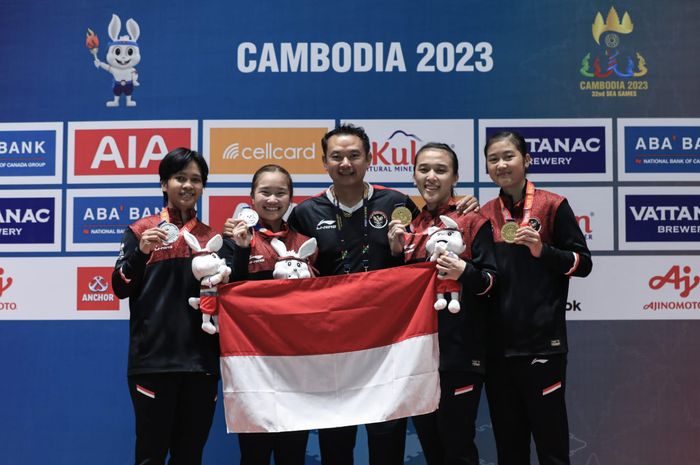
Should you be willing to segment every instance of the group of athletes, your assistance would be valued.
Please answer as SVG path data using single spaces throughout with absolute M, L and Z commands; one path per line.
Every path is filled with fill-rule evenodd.
M 592 267 L 591 253 L 566 198 L 536 187 L 526 176 L 531 159 L 521 134 L 503 131 L 489 138 L 483 151 L 489 176 L 501 189 L 498 197 L 481 206 L 473 196 L 456 198 L 454 188 L 458 181 L 458 156 L 447 143 L 427 143 L 415 155 L 413 180 L 425 204 L 420 211 L 407 195 L 363 180 L 371 161 L 370 140 L 362 128 L 346 124 L 329 131 L 322 139 L 323 164 L 333 183 L 328 189 L 297 204 L 286 217 L 293 198 L 293 179 L 282 165 L 264 165 L 253 176 L 250 197 L 258 221 L 252 228 L 248 218 L 230 218 L 218 232 L 198 220 L 195 208 L 207 183 L 208 165 L 200 153 L 183 148 L 173 150 L 160 162 L 159 173 L 165 208 L 158 214 L 140 219 L 126 228 L 111 282 L 118 298 L 130 298 L 130 338 L 127 376 L 136 423 L 135 464 L 152 464 L 200 464 L 215 410 L 219 376 L 218 339 L 200 330 L 201 317 L 188 306 L 188 298 L 200 292 L 191 270 L 191 250 L 176 231 L 189 231 L 203 244 L 220 232 L 225 240 L 220 253 L 232 270 L 230 281 L 271 279 L 277 255 L 269 242 L 275 237 L 293 251 L 312 236 L 319 248 L 312 261 L 320 276 L 373 271 L 429 259 L 424 247 L 432 227 L 446 228 L 440 217 L 447 216 L 457 225 L 466 249 L 459 255 L 444 253 L 435 260 L 439 280 L 458 283 L 461 312 L 438 311 L 440 402 L 437 411 L 412 418 L 427 464 L 480 464 L 475 443 L 475 422 L 482 390 L 485 386 L 500 465 L 530 464 L 531 437 L 534 441 L 540 465 L 569 464 L 569 436 L 565 401 L 567 346 L 565 315 L 569 277 L 589 275 Z M 239 433 L 241 465 L 269 465 L 272 456 L 277 465 L 304 465 L 308 430 L 278 433 Z M 404 464 L 406 418 L 365 425 L 371 465 Z M 323 465 L 353 465 L 357 426 L 318 430 Z

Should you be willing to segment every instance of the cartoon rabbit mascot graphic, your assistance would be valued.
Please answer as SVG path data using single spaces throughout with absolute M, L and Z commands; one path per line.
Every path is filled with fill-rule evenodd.
M 436 261 L 439 256 L 446 251 L 449 255 L 457 256 L 463 252 L 466 247 L 463 241 L 462 234 L 456 222 L 447 216 L 440 215 L 440 219 L 445 227 L 441 228 L 434 226 L 428 229 L 429 238 L 426 244 L 426 250 L 430 257 L 430 261 Z M 438 298 L 433 306 L 437 310 L 443 310 L 446 306 L 451 313 L 456 313 L 460 311 L 459 295 L 461 291 L 461 286 L 459 282 L 455 280 L 438 280 L 437 290 Z M 448 306 L 445 295 L 449 293 L 451 299 Z
M 299 279 L 313 277 L 313 271 L 308 262 L 308 257 L 312 256 L 315 252 L 317 247 L 317 243 L 315 238 L 308 239 L 299 247 L 299 251 L 287 250 L 285 244 L 277 238 L 273 238 L 270 243 L 273 248 L 278 255 L 278 258 L 274 266 L 273 275 L 273 279 Z
M 131 107 L 136 106 L 136 102 L 131 99 L 134 87 L 139 86 L 138 75 L 135 67 L 141 60 L 138 42 L 140 31 L 138 23 L 132 19 L 128 19 L 126 23 L 127 35 L 119 36 L 121 29 L 121 21 L 119 17 L 113 14 L 108 29 L 110 40 L 106 58 L 107 63 L 101 62 L 97 57 L 97 53 L 91 48 L 94 58 L 94 65 L 111 73 L 113 77 L 113 89 L 114 99 L 105 103 L 107 107 L 115 107 L 119 106 L 120 95 L 125 94 L 126 106 Z
M 199 309 L 202 313 L 202 330 L 210 334 L 214 334 L 219 331 L 216 324 L 217 302 L 217 285 L 225 281 L 231 272 L 230 267 L 226 266 L 225 260 L 219 257 L 216 253 L 221 247 L 223 243 L 221 236 L 217 234 L 209 240 L 203 249 L 196 237 L 185 230 L 183 234 L 186 242 L 193 251 L 194 255 L 192 262 L 192 271 L 194 275 L 200 282 L 200 297 L 192 297 L 187 300 L 194 309 Z

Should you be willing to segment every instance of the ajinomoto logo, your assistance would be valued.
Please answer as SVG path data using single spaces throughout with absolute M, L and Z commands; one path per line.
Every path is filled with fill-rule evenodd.
M 119 311 L 119 300 L 112 291 L 111 286 L 111 276 L 113 269 L 110 267 L 79 267 L 77 270 L 77 310 L 82 311 L 88 310 Z
M 597 12 L 591 29 L 594 42 L 593 50 L 589 52 L 581 59 L 579 73 L 585 78 L 579 83 L 580 90 L 590 91 L 592 97 L 636 97 L 638 92 L 645 91 L 649 88 L 648 81 L 639 79 L 648 74 L 647 61 L 638 48 L 633 35 L 635 26 L 628 12 L 624 12 L 621 20 L 615 8 L 611 7 L 605 19 L 601 13 Z
M 211 127 L 209 135 L 209 150 L 212 174 L 231 174 L 252 175 L 261 166 L 272 163 L 282 165 L 293 174 L 321 174 L 325 173 L 322 161 L 321 139 L 328 130 L 326 127 L 308 127 L 304 128 L 284 127 L 249 128 Z

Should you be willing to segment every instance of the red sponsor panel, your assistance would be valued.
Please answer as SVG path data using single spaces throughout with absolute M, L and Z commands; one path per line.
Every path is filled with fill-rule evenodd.
M 111 284 L 111 275 L 114 268 L 108 267 L 78 267 L 77 272 L 77 309 L 80 311 L 119 311 L 119 300 L 112 291 Z
M 178 147 L 190 147 L 192 139 L 192 128 L 126 128 L 122 129 L 108 128 L 90 129 L 76 129 L 74 136 L 74 172 L 75 176 L 100 175 L 130 175 L 157 174 L 160 160 L 170 151 Z
M 208 208 L 209 212 L 208 223 L 214 230 L 220 233 L 223 231 L 223 226 L 227 219 L 232 217 L 237 210 L 238 204 L 243 204 L 252 205 L 252 201 L 249 195 L 235 195 L 229 196 L 213 195 L 209 197 L 209 203 Z M 298 203 L 309 197 L 308 195 L 294 195 L 294 202 Z

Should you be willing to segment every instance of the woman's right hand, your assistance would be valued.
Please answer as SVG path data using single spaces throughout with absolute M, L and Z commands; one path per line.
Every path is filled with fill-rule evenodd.
M 245 248 L 249 248 L 252 237 L 250 229 L 242 219 L 228 218 L 224 224 L 223 233 L 226 236 L 232 239 L 238 247 Z
M 157 227 L 156 227 L 145 230 L 142 234 L 139 241 L 139 248 L 141 252 L 147 255 L 151 253 L 157 246 L 161 245 L 163 241 L 167 239 L 167 233 L 163 230 Z
M 398 256 L 402 254 L 404 249 L 406 230 L 406 226 L 399 220 L 392 220 L 388 226 L 388 239 L 391 250 L 392 256 Z

